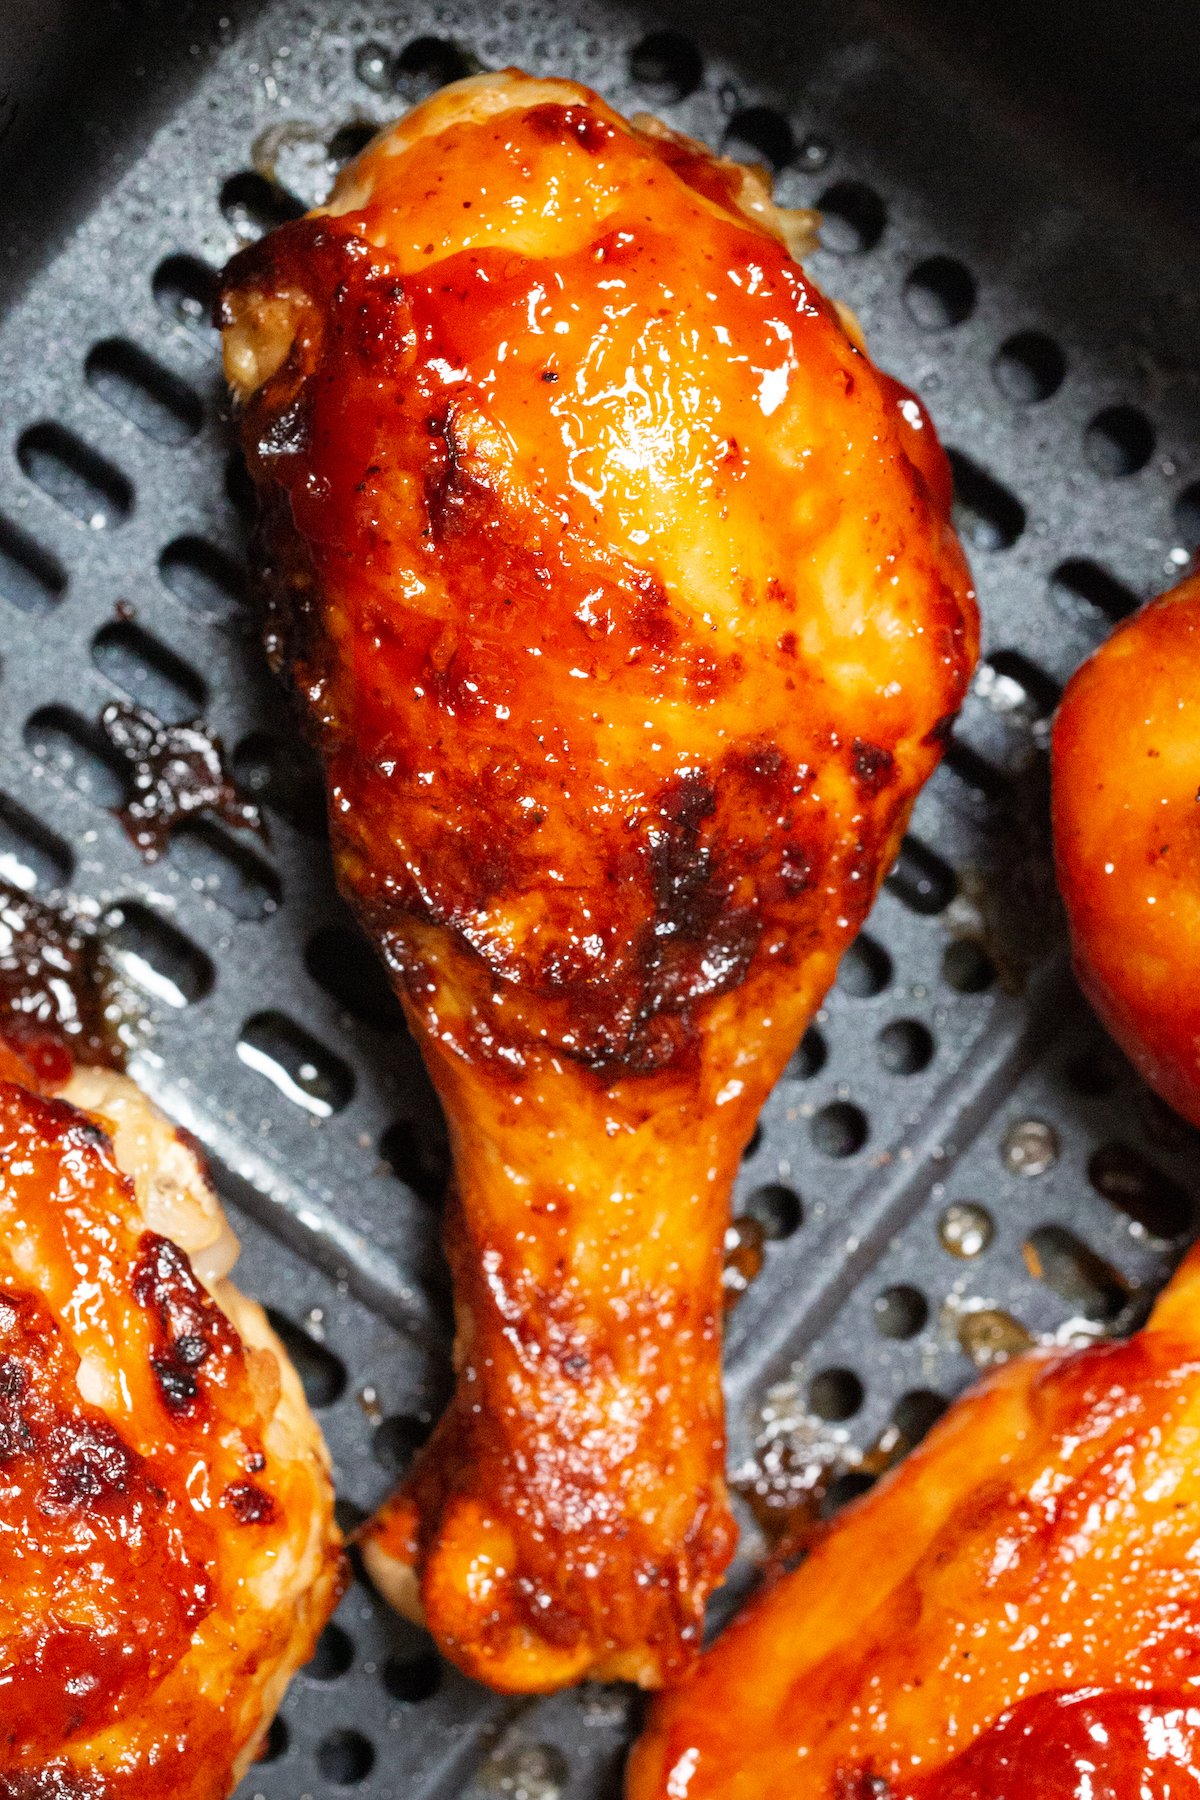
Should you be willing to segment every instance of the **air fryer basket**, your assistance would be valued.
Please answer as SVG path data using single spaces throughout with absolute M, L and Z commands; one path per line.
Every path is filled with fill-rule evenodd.
M 447 1391 L 448 1303 L 436 1238 L 444 1146 L 435 1100 L 366 950 L 334 895 L 306 755 L 264 668 L 243 583 L 246 507 L 207 317 L 213 273 L 240 241 L 320 195 L 334 165 L 411 98 L 476 64 L 570 74 L 708 140 L 776 164 L 783 201 L 821 206 L 828 223 L 812 273 L 861 316 L 878 360 L 925 394 L 955 461 L 959 518 L 982 592 L 986 655 L 945 764 L 919 802 L 909 843 L 831 997 L 768 1106 L 739 1178 L 735 1210 L 766 1234 L 763 1267 L 728 1318 L 730 1468 L 763 1504 L 813 1480 L 828 1511 L 869 1481 L 879 1444 L 912 1440 L 977 1368 L 1029 1334 L 1075 1340 L 1135 1323 L 1192 1232 L 1198 1141 L 1142 1089 L 1077 998 L 1066 966 L 1045 831 L 1048 722 L 1063 680 L 1119 617 L 1183 572 L 1200 537 L 1195 247 L 1154 199 L 1132 206 L 1025 97 L 1001 106 L 970 56 L 846 6 L 773 6 L 697 20 L 681 5 L 595 0 L 276 0 L 257 6 L 151 8 L 94 65 L 110 88 L 70 109 L 52 191 L 36 192 L 37 145 L 61 122 L 26 53 L 25 147 L 10 183 L 10 304 L 0 328 L 0 875 L 90 904 L 116 963 L 150 1015 L 133 1057 L 134 1072 L 207 1147 L 245 1244 L 241 1280 L 281 1318 L 331 1446 L 348 1519 L 376 1504 L 435 1417 Z M 512 1703 L 472 1686 L 355 1582 L 242 1792 L 270 1799 L 461 1795 L 574 1800 L 613 1794 L 638 1703 L 617 1689 Z M 115 816 L 127 777 L 96 728 L 101 709 L 120 698 L 146 705 L 169 723 L 202 714 L 266 808 L 269 841 L 211 823 L 178 831 L 160 862 L 145 864 Z M 750 1582 L 763 1539 L 742 1502 L 743 1550 L 717 1614 Z M 80 66 L 93 54 L 60 4 L 43 12 Z M 9 0 L 9 36 L 27 52 L 37 10 Z

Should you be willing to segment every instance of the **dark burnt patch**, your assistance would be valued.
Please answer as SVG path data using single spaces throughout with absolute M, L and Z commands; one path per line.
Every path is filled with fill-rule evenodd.
M 175 1243 L 154 1233 L 143 1234 L 141 1253 L 132 1275 L 133 1298 L 153 1319 L 155 1342 L 151 1362 L 161 1398 L 168 1412 L 177 1417 L 191 1417 L 203 1403 L 199 1374 L 215 1353 L 231 1350 L 236 1343 L 231 1327 L 196 1277 L 184 1252 Z
M 865 795 L 873 797 L 882 791 L 894 778 L 895 764 L 893 755 L 884 748 L 869 741 L 856 737 L 853 741 L 851 749 L 851 759 L 854 776 L 861 790 Z
M 46 1474 L 37 1502 L 47 1517 L 60 1519 L 85 1514 L 127 1493 L 139 1462 L 110 1423 L 102 1418 L 74 1418 L 53 1428 L 46 1438 L 43 1452 Z
M 0 1362 L 0 1467 L 19 1457 L 29 1455 L 34 1449 L 36 1440 L 32 1424 L 24 1409 L 29 1389 L 29 1374 L 22 1362 L 13 1356 L 5 1356 Z M 12 1303 L 5 1299 L 0 1304 L 11 1316 Z
M 0 1800 L 108 1800 L 112 1789 L 104 1778 L 82 1772 L 62 1758 L 39 1769 L 0 1774 Z
M 548 142 L 574 141 L 590 154 L 596 154 L 612 141 L 615 135 L 615 129 L 586 106 L 549 103 L 529 110 L 524 116 L 524 122 L 536 137 Z
M 256 802 L 242 795 L 229 768 L 221 739 L 201 723 L 166 725 L 147 709 L 116 701 L 105 708 L 99 721 L 110 744 L 127 765 L 130 793 L 116 814 L 146 861 L 155 861 L 166 848 L 171 831 L 184 820 L 203 814 L 233 826 L 263 831 L 262 820 Z
M 277 1510 L 274 1500 L 267 1492 L 251 1481 L 230 1484 L 224 1491 L 222 1501 L 240 1524 L 248 1526 L 271 1524 L 276 1518 Z

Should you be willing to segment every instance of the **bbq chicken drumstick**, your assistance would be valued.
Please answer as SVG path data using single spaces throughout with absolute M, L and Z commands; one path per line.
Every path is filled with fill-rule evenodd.
M 446 1233 L 457 1298 L 457 1394 L 409 1479 L 368 1537 L 369 1567 L 403 1607 L 418 1606 L 451 1659 L 501 1690 L 545 1690 L 592 1675 L 656 1685 L 679 1677 L 698 1651 L 704 1601 L 731 1554 L 719 1368 L 722 1246 L 731 1181 L 757 1113 L 865 914 L 960 700 L 977 650 L 973 594 L 948 518 L 948 467 L 918 402 L 882 374 L 790 255 L 764 179 L 650 123 L 630 126 L 583 87 L 508 73 L 456 83 L 383 135 L 343 174 L 329 206 L 238 255 L 221 299 L 226 363 L 259 496 L 270 649 L 291 674 L 324 759 L 340 882 L 383 952 L 446 1109 L 455 1157 Z
M 30 1800 L 226 1800 L 259 1749 L 290 1676 L 308 1658 L 340 1590 L 341 1570 L 326 1453 L 293 1369 L 261 1311 L 227 1280 L 238 1247 L 196 1154 L 125 1076 L 39 1054 L 40 1073 L 0 1040 L 0 1795 Z
M 657 1702 L 629 1768 L 626 1800 L 1196 1800 L 1200 1793 L 1200 1595 L 1195 1572 L 1200 1519 L 1200 1252 L 1192 1252 L 1139 1334 L 1126 1343 L 1033 1352 L 1006 1365 L 957 1402 L 899 1468 L 840 1516 L 803 1565 L 750 1605 L 709 1652 L 692 1682 Z
M 1195 1125 L 1200 1125 L 1200 607 L 1200 577 L 1194 577 L 1127 620 L 1071 679 L 1056 718 L 1053 741 L 1053 822 L 1057 873 L 1070 924 L 1076 972 L 1101 1018 L 1149 1084 Z

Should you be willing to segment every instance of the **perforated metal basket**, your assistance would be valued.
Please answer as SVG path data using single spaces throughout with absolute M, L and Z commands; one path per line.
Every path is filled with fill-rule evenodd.
M 1188 189 L 1176 157 L 1156 194 L 1120 184 L 1154 161 L 1131 139 L 1107 165 L 1024 97 L 986 79 L 1007 40 L 966 46 L 851 6 L 748 6 L 734 16 L 597 0 L 417 0 L 398 6 L 291 0 L 257 6 L 43 7 L 9 1 L 0 16 L 20 104 L 6 177 L 6 312 L 0 328 L 0 875 L 92 902 L 111 954 L 149 1009 L 134 1071 L 208 1149 L 246 1245 L 241 1279 L 275 1309 L 329 1439 L 349 1519 L 376 1504 L 428 1428 L 447 1392 L 448 1310 L 436 1236 L 445 1150 L 435 1102 L 378 972 L 333 894 L 311 767 L 264 668 L 243 588 L 245 505 L 207 314 L 215 270 L 242 240 L 320 196 L 335 164 L 412 97 L 477 63 L 575 75 L 627 110 L 653 108 L 684 130 L 775 164 L 784 203 L 819 205 L 827 225 L 813 274 L 861 315 L 878 360 L 924 392 L 955 460 L 960 519 L 983 596 L 986 656 L 944 766 L 921 800 L 904 854 L 825 1008 L 768 1105 L 739 1180 L 736 1209 L 766 1241 L 763 1267 L 728 1318 L 730 1466 L 761 1514 L 808 1486 L 831 1511 L 982 1367 L 1023 1338 L 1100 1335 L 1135 1323 L 1192 1229 L 1197 1140 L 1141 1090 L 1073 993 L 1047 859 L 1046 730 L 1061 683 L 1116 619 L 1181 572 L 1200 539 L 1196 246 L 1170 208 Z M 471 1686 L 356 1583 L 243 1791 L 273 1799 L 493 1794 L 536 1800 L 614 1795 L 637 1704 L 615 1689 L 513 1704 Z M 120 697 L 174 722 L 204 716 L 267 811 L 269 843 L 209 821 L 177 829 L 164 859 L 147 866 L 115 817 L 128 777 L 96 721 Z M 717 1615 L 750 1583 L 763 1538 L 743 1505 L 743 1550 Z M 55 98 L 38 47 L 74 63 L 75 100 Z

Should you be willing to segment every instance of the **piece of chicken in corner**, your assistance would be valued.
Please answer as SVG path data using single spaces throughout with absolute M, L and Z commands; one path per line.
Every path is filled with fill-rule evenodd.
M 1055 865 L 1070 925 L 1076 973 L 1099 1015 L 1148 1083 L 1194 1125 L 1200 1123 L 1200 579 L 1195 576 L 1126 620 L 1075 674 L 1065 692 L 1054 726 L 1052 762 Z
M 836 1519 L 805 1562 L 750 1605 L 708 1652 L 691 1682 L 657 1702 L 628 1769 L 627 1800 L 1051 1800 L 1196 1800 L 1200 1793 L 1200 1591 L 1195 1574 L 1200 1515 L 1200 1252 L 1190 1254 L 1144 1328 L 1126 1343 L 1032 1352 L 1005 1365 L 957 1402 L 905 1462 Z
M 339 881 L 382 950 L 447 1112 L 455 1163 L 445 1234 L 456 1288 L 456 1396 L 407 1483 L 367 1536 L 369 1568 L 465 1671 L 504 1690 L 545 1690 L 592 1675 L 658 1685 L 682 1675 L 699 1651 L 704 1603 L 731 1555 L 720 1378 L 722 1244 L 732 1180 L 761 1104 L 813 1014 L 895 855 L 916 793 L 933 768 L 977 654 L 977 624 L 968 570 L 949 524 L 949 468 L 919 403 L 883 374 L 790 255 L 764 179 L 658 127 L 629 125 L 584 87 L 510 72 L 456 83 L 376 140 L 343 175 L 328 207 L 248 248 L 227 269 L 221 303 L 225 359 L 261 504 L 259 543 L 273 658 L 289 671 L 325 761 Z
M 102 1068 L 77 1067 L 63 1085 L 39 1079 L 17 1053 L 0 1043 L 0 1784 L 0 1794 L 116 1800 L 225 1800 L 253 1761 L 292 1673 L 307 1660 L 342 1586 L 342 1566 L 327 1455 L 294 1370 L 261 1311 L 227 1279 L 238 1248 L 197 1154 L 126 1076 Z

